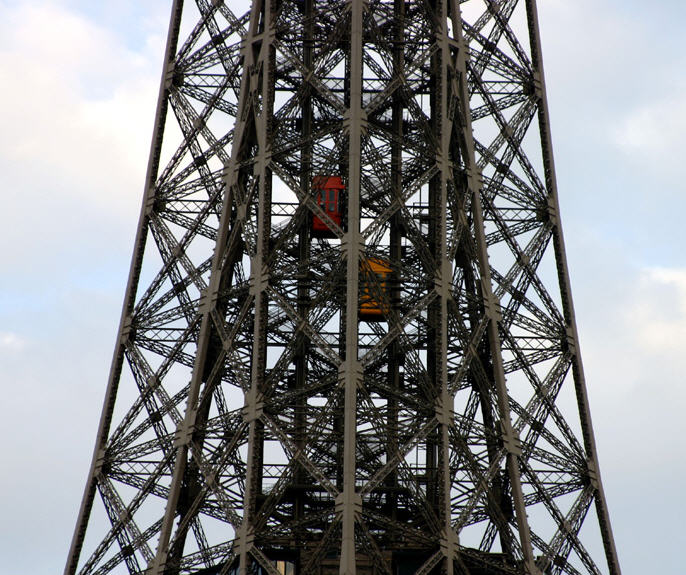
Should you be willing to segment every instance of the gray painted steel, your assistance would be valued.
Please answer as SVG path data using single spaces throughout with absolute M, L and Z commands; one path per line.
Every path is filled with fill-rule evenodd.
M 369 575 L 620 574 L 594 442 L 561 231 L 535 1 L 254 0 L 245 14 L 220 0 L 176 1 L 173 6 L 145 193 L 120 328 L 93 458 L 65 573 Z M 325 178 L 342 179 L 334 210 L 320 198 Z

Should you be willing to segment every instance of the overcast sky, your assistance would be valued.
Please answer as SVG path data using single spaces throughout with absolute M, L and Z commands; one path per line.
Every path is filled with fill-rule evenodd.
M 0 559 L 0 575 L 49 575 L 62 571 L 88 469 L 115 338 L 137 220 L 170 4 L 169 0 L 0 0 L 0 263 Z M 684 251 L 686 116 L 686 5 L 683 1 L 593 0 L 539 0 L 539 11 L 564 231 L 603 478 L 624 575 L 684 575 L 682 552 L 686 542 L 686 385 L 686 259 Z

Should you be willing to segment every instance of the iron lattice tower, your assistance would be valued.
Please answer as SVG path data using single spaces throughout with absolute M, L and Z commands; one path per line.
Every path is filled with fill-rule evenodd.
M 620 573 L 598 469 L 560 225 L 535 0 L 254 0 L 246 13 L 219 0 L 174 1 L 144 199 L 120 327 L 92 464 L 65 573 L 228 574 L 581 574 Z

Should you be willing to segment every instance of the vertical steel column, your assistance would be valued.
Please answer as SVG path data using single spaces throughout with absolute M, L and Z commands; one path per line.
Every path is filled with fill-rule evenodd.
M 257 152 L 253 175 L 258 184 L 257 215 L 258 224 L 256 253 L 251 259 L 250 291 L 254 298 L 254 316 L 253 341 L 250 389 L 245 399 L 244 415 L 249 423 L 249 437 L 243 512 L 243 521 L 236 541 L 239 552 L 240 575 L 248 575 L 250 564 L 248 553 L 252 550 L 254 531 L 254 519 L 257 509 L 257 497 L 262 491 L 262 475 L 264 426 L 260 418 L 263 407 L 264 382 L 267 358 L 268 298 L 269 271 L 267 263 L 271 225 L 271 170 L 269 166 L 271 153 L 271 130 L 274 96 L 274 67 L 275 63 L 273 43 L 274 29 L 274 0 L 262 0 L 261 19 L 255 7 L 251 16 L 250 32 L 246 41 L 246 49 L 253 51 L 253 60 L 249 63 L 253 95 L 252 102 L 255 126 Z
M 295 387 L 298 392 L 297 404 L 295 408 L 295 443 L 300 450 L 306 446 L 307 425 L 307 401 L 302 392 L 307 387 L 309 340 L 305 332 L 301 331 L 297 333 L 297 350 L 295 360 Z M 298 315 L 307 320 L 310 301 L 310 292 L 311 276 L 310 265 L 312 216 L 308 214 L 301 225 L 298 238 L 298 292 L 297 305 Z M 300 186 L 303 193 L 308 196 L 311 192 L 312 174 L 312 138 L 313 122 L 312 87 L 306 84 L 304 98 L 302 105 L 302 133 Z M 312 71 L 314 47 L 314 0 L 304 0 L 303 64 L 306 70 Z M 294 517 L 297 522 L 304 518 L 304 491 L 306 472 L 302 466 L 298 465 L 294 474 L 296 489 L 294 504 Z M 303 544 L 304 540 L 300 531 L 294 535 L 300 548 Z M 296 569 L 300 570 L 300 561 L 298 557 Z M 307 82 L 303 76 L 303 83 Z
M 432 118 L 439 147 L 436 162 L 439 168 L 439 181 L 433 186 L 430 210 L 434 231 L 433 242 L 435 262 L 433 288 L 437 295 L 435 325 L 434 383 L 436 392 L 434 407 L 439 426 L 437 469 L 438 497 L 437 505 L 442 526 L 441 547 L 444 557 L 442 572 L 448 575 L 453 575 L 455 558 L 458 541 L 451 524 L 451 487 L 449 430 L 453 400 L 448 390 L 448 300 L 451 294 L 452 266 L 447 254 L 448 202 L 448 180 L 452 178 L 451 161 L 451 128 L 448 115 L 450 88 L 449 66 L 451 62 L 447 28 L 448 18 L 447 0 L 438 0 L 435 7 L 437 20 L 435 38 L 439 49 L 436 56 L 436 82 Z
M 546 187 L 548 191 L 548 216 L 551 222 L 563 311 L 567 328 L 568 345 L 572 354 L 572 367 L 584 445 L 587 453 L 590 480 L 595 490 L 595 503 L 605 552 L 611 575 L 622 575 L 615 545 L 604 491 L 601 479 L 583 366 L 580 350 L 577 344 L 578 336 L 564 241 L 560 217 L 560 212 L 547 99 L 536 0 L 526 0 L 531 56 L 534 73 L 535 89 L 538 102 L 538 118 Z
M 175 445 L 177 450 L 170 488 L 154 561 L 149 568 L 150 575 L 161 575 L 169 571 L 170 540 L 176 517 L 184 477 L 189 460 L 198 411 L 198 400 L 203 383 L 212 335 L 214 328 L 212 314 L 216 309 L 221 282 L 221 273 L 225 256 L 224 250 L 227 245 L 230 231 L 232 194 L 229 186 L 226 188 L 217 241 L 214 252 L 209 286 L 204 294 L 198 310 L 202 317 L 198 342 L 184 420 L 177 430 Z M 245 131 L 245 121 L 236 128 L 236 141 L 242 142 Z M 242 99 L 238 106 L 245 110 L 247 97 Z M 244 71 L 242 85 L 246 86 L 247 66 Z M 232 157 L 232 166 L 236 165 L 236 158 Z M 234 151 L 240 147 L 235 145 Z
M 227 172 L 227 183 L 218 236 L 213 259 L 210 283 L 199 308 L 202 320 L 185 416 L 176 434 L 177 455 L 156 555 L 150 570 L 151 574 L 159 575 L 177 567 L 168 565 L 170 550 L 170 539 L 177 512 L 183 480 L 192 450 L 198 415 L 198 399 L 207 369 L 208 354 L 213 331 L 219 326 L 214 326 L 213 315 L 216 311 L 231 226 L 232 200 L 245 194 L 235 194 L 235 188 L 243 184 L 240 168 L 241 155 L 252 145 L 264 146 L 265 140 L 264 118 L 271 113 L 270 109 L 264 110 L 258 128 L 254 99 L 250 97 L 256 93 L 269 94 L 265 89 L 272 63 L 268 61 L 269 48 L 268 34 L 263 34 L 264 21 L 262 11 L 269 12 L 268 1 L 266 9 L 260 2 L 254 2 L 249 33 L 243 52 L 245 65 L 242 77 L 239 122 L 237 123 L 231 159 Z M 246 415 L 250 422 L 250 448 L 260 451 L 256 434 L 257 418 L 256 371 L 259 377 L 259 366 L 264 364 L 265 349 L 260 354 L 258 342 L 264 339 L 255 337 L 254 356 L 258 355 L 258 361 L 253 360 L 253 373 L 250 392 L 246 398 Z M 267 244 L 263 229 L 258 229 L 257 265 L 253 264 L 256 279 L 252 282 L 259 287 L 254 293 L 256 314 L 255 331 L 267 329 L 256 319 L 261 308 L 266 315 L 266 302 L 258 307 L 266 283 L 261 258 Z M 264 147 L 262 147 L 257 170 L 260 188 L 258 206 L 268 214 L 260 219 L 259 228 L 263 228 L 263 222 L 267 221 L 266 238 L 269 233 L 268 222 L 270 213 L 268 180 Z M 245 516 L 250 508 L 247 504 L 241 531 L 236 537 L 242 561 L 249 547 Z M 246 481 L 246 499 L 251 497 L 254 502 L 254 481 L 250 481 L 251 470 L 249 466 Z M 256 133 L 257 141 L 251 141 L 252 132 Z
M 173 0 L 166 45 L 163 69 L 161 77 L 145 182 L 145 187 L 123 306 L 108 382 L 89 474 L 81 503 L 64 574 L 73 575 L 76 571 L 95 495 L 98 474 L 105 458 L 105 447 L 109 432 L 123 364 L 125 347 L 130 331 L 135 302 L 149 227 L 149 217 L 152 209 L 168 106 L 169 89 L 171 85 L 183 9 L 183 0 Z
M 532 543 L 522 488 L 518 457 L 521 453 L 520 443 L 512 427 L 508 394 L 505 377 L 498 326 L 500 319 L 499 304 L 493 293 L 480 193 L 481 183 L 476 161 L 466 76 L 467 65 L 467 52 L 462 30 L 462 21 L 460 8 L 457 0 L 451 0 L 452 26 L 458 48 L 456 63 L 458 99 L 460 105 L 466 144 L 464 159 L 471 201 L 477 251 L 477 261 L 481 277 L 480 289 L 485 314 L 488 319 L 488 340 L 490 345 L 501 430 L 501 438 L 507 451 L 507 469 L 511 486 L 517 526 L 524 559 L 524 568 L 529 575 L 537 575 L 539 571 L 534 562 Z
M 402 201 L 403 185 L 403 160 L 402 156 L 403 142 L 403 100 L 397 92 L 393 96 L 392 106 L 391 179 L 391 187 L 392 201 Z M 393 77 L 402 77 L 404 73 L 405 32 L 404 28 L 405 0 L 394 0 L 393 10 L 395 21 L 393 36 L 394 45 L 393 54 Z M 397 397 L 391 396 L 388 400 L 387 431 L 387 456 L 388 460 L 394 457 L 399 447 L 398 433 L 399 429 L 398 415 L 399 409 Z M 394 395 L 400 394 L 401 380 L 402 350 L 396 338 L 388 348 L 388 377 L 389 387 Z M 399 269 L 402 257 L 401 236 L 401 220 L 399 212 L 395 212 L 390 221 L 390 258 L 392 266 Z M 389 489 L 386 496 L 388 512 L 393 517 L 397 517 L 397 493 L 398 477 L 395 471 L 388 474 L 385 483 Z M 401 303 L 400 272 L 395 271 L 391 284 L 391 307 L 396 310 Z
M 342 247 L 347 263 L 345 346 L 345 360 L 342 366 L 342 380 L 344 388 L 344 418 L 343 489 L 336 506 L 342 517 L 341 557 L 339 571 L 340 575 L 356 575 L 355 527 L 356 516 L 361 508 L 361 497 L 356 492 L 357 391 L 363 377 L 358 356 L 358 328 L 359 274 L 362 239 L 360 233 L 361 150 L 362 127 L 365 119 L 362 104 L 363 13 L 365 8 L 365 0 L 350 0 L 350 47 L 348 116 L 345 120 L 345 129 L 348 135 L 348 228 Z

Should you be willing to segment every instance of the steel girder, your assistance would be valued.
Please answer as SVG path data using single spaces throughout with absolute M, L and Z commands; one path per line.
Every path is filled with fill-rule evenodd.
M 65 573 L 232 574 L 236 573 L 361 574 L 509 573 L 620 574 L 599 473 L 576 331 L 560 223 L 534 1 L 496 0 L 254 0 L 245 14 L 219 0 L 174 1 L 144 199 L 122 317 L 94 455 Z M 337 221 L 322 206 L 314 178 L 339 175 L 345 183 Z M 362 318 L 360 301 L 378 303 L 381 317 Z M 316 237 L 311 226 L 315 216 L 329 228 L 328 237 Z M 383 278 L 371 272 L 370 261 L 381 261 L 391 271 Z

